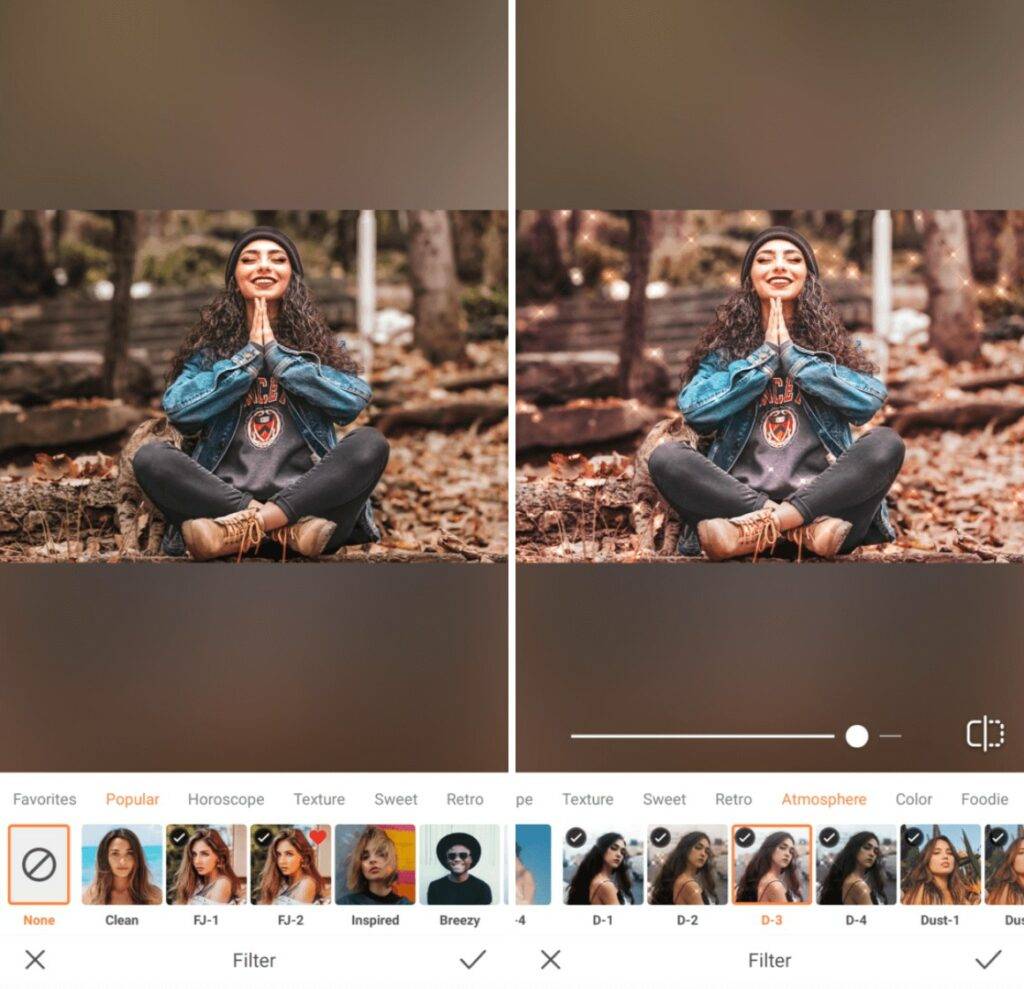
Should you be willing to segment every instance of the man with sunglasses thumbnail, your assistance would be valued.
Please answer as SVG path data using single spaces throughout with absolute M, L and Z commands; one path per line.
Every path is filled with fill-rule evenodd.
M 437 857 L 449 874 L 430 882 L 427 891 L 427 903 L 431 905 L 463 905 L 476 906 L 492 904 L 492 893 L 489 885 L 484 881 L 470 874 L 470 870 L 480 861 L 481 847 L 476 838 L 467 833 L 455 832 L 444 836 L 436 846 Z

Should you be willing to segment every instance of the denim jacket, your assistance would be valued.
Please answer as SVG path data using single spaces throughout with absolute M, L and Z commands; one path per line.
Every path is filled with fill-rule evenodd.
M 840 364 L 826 351 L 813 352 L 792 343 L 781 350 L 765 342 L 746 357 L 730 361 L 720 350 L 705 356 L 693 378 L 681 390 L 677 404 L 686 421 L 698 434 L 714 436 L 706 455 L 717 466 L 729 473 L 747 443 L 754 425 L 758 400 L 771 378 L 779 374 L 791 376 L 803 393 L 803 405 L 820 441 L 829 453 L 837 457 L 853 443 L 850 424 L 861 425 L 869 421 L 886 400 L 886 388 L 880 380 Z M 864 544 L 887 542 L 895 538 L 884 500 L 868 531 Z M 679 555 L 696 556 L 701 552 L 695 529 L 684 525 L 679 545 Z
M 171 423 L 185 434 L 199 433 L 190 457 L 209 471 L 215 472 L 234 436 L 242 414 L 245 396 L 265 363 L 270 373 L 278 379 L 288 394 L 287 406 L 300 433 L 317 459 L 337 444 L 333 423 L 344 425 L 354 420 L 370 401 L 371 389 L 364 380 L 321 363 L 315 354 L 296 351 L 275 341 L 264 349 L 250 342 L 231 357 L 215 361 L 205 349 L 188 358 L 180 375 L 168 386 L 161 403 Z M 381 538 L 367 498 L 348 544 L 374 542 Z M 164 553 L 181 556 L 185 550 L 178 528 L 169 525 L 164 540 Z

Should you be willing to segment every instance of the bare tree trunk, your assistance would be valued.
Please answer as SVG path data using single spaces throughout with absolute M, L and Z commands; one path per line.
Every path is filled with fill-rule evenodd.
M 570 211 L 566 226 L 569 264 L 574 268 L 577 264 L 577 254 L 576 243 L 580 228 L 580 210 L 576 209 Z
M 104 352 L 103 385 L 103 395 L 112 398 L 122 398 L 127 396 L 130 387 L 127 356 L 129 334 L 131 325 L 131 289 L 135 263 L 137 217 L 135 211 L 112 211 L 114 229 L 112 251 L 113 264 L 112 281 L 114 286 L 107 340 Z
M 472 210 L 455 210 L 450 213 L 454 245 L 454 249 L 457 275 L 463 283 L 477 283 L 483 280 L 484 257 L 485 251 L 484 241 L 490 220 L 490 211 Z
M 931 321 L 929 333 L 931 344 L 948 363 L 976 358 L 980 351 L 981 320 L 976 302 L 974 284 L 971 276 L 966 224 L 963 211 L 955 210 L 923 210 L 924 232 L 924 266 L 929 298 L 928 310 Z
M 1014 252 L 1013 265 L 1010 276 L 1013 283 L 1018 285 L 1024 283 L 1024 210 L 1015 210 L 1008 213 L 1009 221 L 1013 235 Z
M 1005 224 L 1006 215 L 1005 211 L 985 210 L 966 211 L 969 241 L 971 269 L 975 280 L 984 284 L 994 284 L 999 277 L 1000 257 L 999 237 Z
M 356 264 L 358 210 L 341 210 L 338 214 L 336 225 L 336 232 L 333 256 L 340 262 L 347 273 L 354 272 Z
M 522 241 L 522 249 L 520 253 L 520 271 L 523 298 L 527 300 L 548 300 L 567 293 L 571 290 L 571 284 L 559 241 L 558 232 L 551 210 L 538 210 Z
M 66 216 L 64 210 L 55 210 L 50 220 L 50 237 L 51 263 L 53 268 L 58 267 L 60 259 L 60 245 L 64 230 Z
M 449 220 L 446 212 L 441 210 L 409 210 L 408 215 L 408 256 L 413 295 L 414 343 L 432 363 L 463 358 L 465 352 L 465 319 L 460 303 Z
M 619 378 L 619 394 L 626 399 L 635 395 L 637 383 L 633 370 L 639 370 L 642 362 L 646 330 L 646 291 L 650 266 L 652 217 L 650 210 L 633 210 L 628 214 L 629 230 L 628 274 L 629 292 L 620 347 Z
M 850 258 L 862 271 L 866 271 L 871 257 L 872 244 L 871 240 L 872 236 L 873 211 L 860 210 L 855 213 L 853 223 L 851 244 L 849 254 Z
M 500 289 L 507 285 L 508 273 L 508 214 L 502 210 L 493 210 L 490 215 L 490 221 L 483 239 L 484 258 L 483 265 L 483 284 L 490 289 Z

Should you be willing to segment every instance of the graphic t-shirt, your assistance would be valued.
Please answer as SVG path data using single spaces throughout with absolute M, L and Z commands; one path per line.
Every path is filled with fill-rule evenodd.
M 819 439 L 805 409 L 802 393 L 789 375 L 771 378 L 759 401 L 750 437 L 730 473 L 737 478 L 777 502 L 783 501 L 829 467 L 826 450 Z
M 246 395 L 237 429 L 215 473 L 229 484 L 263 502 L 280 491 L 312 468 L 313 462 L 311 451 L 303 439 L 288 407 L 288 397 L 280 382 L 264 367 Z

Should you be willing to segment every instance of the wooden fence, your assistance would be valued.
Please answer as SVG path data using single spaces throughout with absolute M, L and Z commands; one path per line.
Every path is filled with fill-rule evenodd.
M 522 352 L 617 350 L 621 338 L 625 303 L 598 298 L 581 296 L 544 304 L 520 307 L 517 312 L 516 346 Z M 661 348 L 670 369 L 677 374 L 701 330 L 713 319 L 715 308 L 727 300 L 728 293 L 717 290 L 696 289 L 671 291 L 664 298 L 648 300 L 646 346 Z M 868 328 L 871 324 L 871 301 L 866 287 L 856 282 L 829 282 L 828 290 L 844 321 L 851 330 Z
M 83 297 L 65 297 L 27 305 L 0 307 L 0 350 L 9 353 L 41 352 L 102 351 L 106 337 L 111 303 Z M 215 289 L 158 289 L 147 297 L 133 300 L 129 348 L 143 350 L 156 381 L 162 380 L 182 339 L 197 319 L 200 309 L 213 298 Z M 355 298 L 340 282 L 325 280 L 310 284 L 319 305 L 333 330 L 352 330 L 355 325 Z

